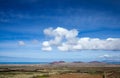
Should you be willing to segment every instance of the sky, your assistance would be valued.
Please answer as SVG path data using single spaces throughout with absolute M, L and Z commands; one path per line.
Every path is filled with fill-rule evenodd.
M 120 0 L 0 0 L 0 62 L 34 62 L 55 61 L 61 61 L 59 60 L 68 61 L 86 61 L 84 62 L 93 61 L 103 61 L 105 60 L 118 61 L 120 62 L 120 28 Z

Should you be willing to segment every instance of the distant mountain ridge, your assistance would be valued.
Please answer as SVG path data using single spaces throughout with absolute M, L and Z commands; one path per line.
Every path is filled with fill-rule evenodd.
M 102 63 L 104 62 L 94 61 L 92 61 L 90 62 L 87 63 Z

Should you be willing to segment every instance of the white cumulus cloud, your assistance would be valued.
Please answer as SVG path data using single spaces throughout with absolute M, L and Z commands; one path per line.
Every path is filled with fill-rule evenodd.
M 42 47 L 42 50 L 45 51 L 51 51 L 53 49 L 49 46 L 47 47 Z
M 42 50 L 44 50 L 51 51 L 53 46 L 54 46 L 60 50 L 63 51 L 69 51 L 84 50 L 120 50 L 120 38 L 111 38 L 103 39 L 95 38 L 91 38 L 87 37 L 79 38 L 78 35 L 79 32 L 75 29 L 73 29 L 69 30 L 61 27 L 58 27 L 54 29 L 52 28 L 48 28 L 44 30 L 44 34 L 50 37 L 51 37 L 51 39 L 47 41 L 44 41 L 42 44 Z
M 25 45 L 25 42 L 23 41 L 18 41 L 18 45 L 23 46 Z
M 112 57 L 110 55 L 106 54 L 103 55 L 99 57 L 103 58 L 107 58 Z

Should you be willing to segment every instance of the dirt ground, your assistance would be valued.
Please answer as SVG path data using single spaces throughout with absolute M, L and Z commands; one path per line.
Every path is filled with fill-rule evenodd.
M 51 65 L 0 65 L 0 78 L 106 78 L 104 77 L 109 78 L 120 78 L 120 66 L 116 66 L 116 68 L 113 64 L 112 67 L 106 66 L 108 67 L 90 67 L 92 66 L 88 67 L 81 67 L 81 64 L 75 64 L 73 65 L 69 64 L 65 65 L 61 64 L 63 65 L 59 65 L 57 64 L 53 65 L 49 64 Z
M 67 74 L 55 75 L 50 76 L 49 78 L 103 78 L 102 75 L 96 75 L 84 73 L 80 74 L 81 73 L 72 73 L 70 74 L 71 73 Z

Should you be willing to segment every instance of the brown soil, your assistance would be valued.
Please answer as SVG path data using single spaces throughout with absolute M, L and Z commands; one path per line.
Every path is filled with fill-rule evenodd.
M 102 75 L 98 75 L 94 74 L 96 75 L 84 73 L 80 74 L 81 73 L 70 73 L 72 74 L 67 74 L 55 75 L 50 76 L 50 78 L 102 78 Z

